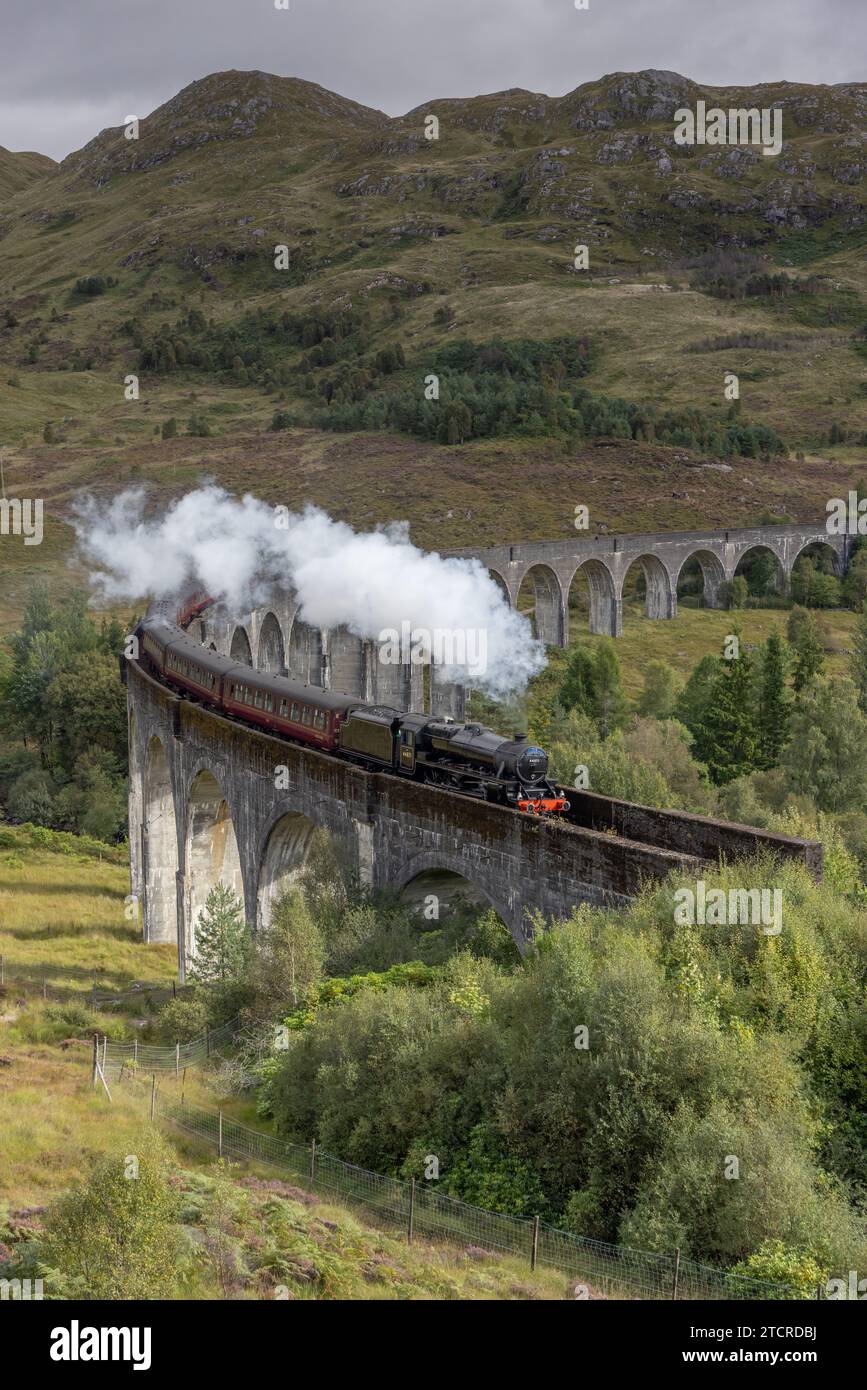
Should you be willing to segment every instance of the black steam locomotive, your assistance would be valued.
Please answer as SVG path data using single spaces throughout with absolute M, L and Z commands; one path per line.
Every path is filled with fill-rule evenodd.
M 141 664 L 165 684 L 231 717 L 350 760 L 368 769 L 386 771 L 538 815 L 567 811 L 570 804 L 548 779 L 548 755 L 521 733 L 509 740 L 480 725 L 365 704 L 352 697 L 255 670 L 201 646 L 183 628 L 212 601 L 205 595 L 196 595 L 175 612 L 166 603 L 154 604 L 136 630 Z

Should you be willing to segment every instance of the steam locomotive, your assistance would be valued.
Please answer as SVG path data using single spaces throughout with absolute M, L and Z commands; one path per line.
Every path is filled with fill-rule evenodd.
M 175 611 L 169 603 L 154 603 L 136 630 L 140 663 L 163 683 L 228 716 L 298 742 L 347 759 L 370 770 L 384 771 L 539 815 L 568 811 L 569 803 L 547 778 L 548 755 L 520 733 L 507 740 L 484 726 L 366 704 L 353 697 L 259 671 L 201 646 L 184 629 L 211 601 L 207 595 L 196 594 Z

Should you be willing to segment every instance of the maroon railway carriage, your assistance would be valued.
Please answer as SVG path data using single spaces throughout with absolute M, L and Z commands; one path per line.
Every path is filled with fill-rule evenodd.
M 338 748 L 340 727 L 350 711 L 361 703 L 357 698 L 255 671 L 247 666 L 235 666 L 223 679 L 222 704 L 225 711 L 245 720 L 327 750 Z

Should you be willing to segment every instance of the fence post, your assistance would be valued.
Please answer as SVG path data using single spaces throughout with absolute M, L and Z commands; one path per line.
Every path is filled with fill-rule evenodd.
M 678 1294 L 680 1259 L 680 1248 L 677 1248 L 674 1257 L 674 1265 L 672 1291 L 672 1300 L 677 1300 Z
M 816 1290 L 815 1298 L 818 1300 L 822 1300 L 823 1296 L 823 1289 L 821 1283 L 817 1283 Z
M 94 1034 L 93 1039 L 92 1062 L 92 1086 L 96 1087 L 98 1064 L 98 1036 Z
M 179 1075 L 180 1068 L 179 1065 L 179 1049 L 180 1045 L 179 1042 L 176 1042 L 176 1080 Z
M 182 1105 L 184 1104 L 185 1094 L 185 1090 L 186 1066 L 183 1070 L 182 1079 L 182 1092 L 181 1101 Z
M 134 1040 L 134 1063 L 137 1068 L 138 1062 L 138 1041 L 137 1036 Z
M 537 1266 L 538 1258 L 539 1234 L 539 1227 L 540 1223 L 538 1214 L 533 1219 L 533 1225 L 531 1255 L 531 1270 L 535 1271 Z
M 311 1144 L 310 1175 L 310 1185 L 312 1190 L 315 1180 L 316 1147 L 316 1141 L 314 1137 Z
M 409 1205 L 407 1238 L 410 1245 L 413 1241 L 414 1227 L 414 1218 L 416 1179 L 412 1176 L 410 1184 Z
M 152 1075 L 152 1089 L 151 1093 L 150 1116 L 151 1121 L 153 1122 L 155 1115 L 155 1103 L 156 1081 L 155 1072 Z
M 210 1027 L 208 1024 L 206 1027 L 206 1058 L 209 1058 L 210 1054 Z
M 106 1071 L 107 1059 L 107 1035 L 104 1035 L 103 1040 L 103 1050 L 102 1065 L 103 1075 Z
M 218 1116 L 218 1156 L 222 1159 L 223 1149 L 223 1113 L 220 1109 Z

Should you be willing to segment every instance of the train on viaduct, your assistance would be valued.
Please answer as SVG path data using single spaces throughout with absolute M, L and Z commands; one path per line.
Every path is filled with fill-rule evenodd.
M 565 918 L 578 903 L 613 906 L 627 903 L 647 883 L 673 872 L 692 879 L 720 861 L 764 851 L 805 862 L 812 873 L 822 874 L 822 845 L 686 813 L 653 809 L 570 788 L 568 814 L 545 821 L 493 804 L 357 767 L 226 718 L 177 694 L 135 661 L 126 664 L 129 729 L 131 881 L 147 941 L 177 943 L 180 978 L 195 950 L 195 925 L 211 887 L 223 881 L 237 893 L 252 931 L 266 929 L 274 902 L 300 871 L 317 828 L 330 834 L 343 862 L 363 882 L 418 902 L 433 894 L 445 903 L 458 894 L 495 909 L 524 950 L 536 920 Z M 535 585 L 537 631 L 543 640 L 561 645 L 568 639 L 568 593 L 578 571 L 585 568 L 591 585 L 590 630 L 618 635 L 624 579 L 635 563 L 645 575 L 647 617 L 668 620 L 676 614 L 677 577 L 691 557 L 700 563 L 709 605 L 744 557 L 761 545 L 775 555 L 783 584 L 800 553 L 813 544 L 828 544 L 835 571 L 845 572 L 850 538 L 828 536 L 822 527 L 786 526 L 718 533 L 699 532 L 588 538 L 470 552 L 488 567 L 514 605 L 525 578 Z M 345 630 L 317 632 L 298 620 L 294 601 L 288 593 L 243 620 L 210 608 L 189 629 L 198 641 L 248 665 L 405 709 L 426 707 L 461 718 L 465 693 L 417 667 L 377 664 L 373 645 Z

